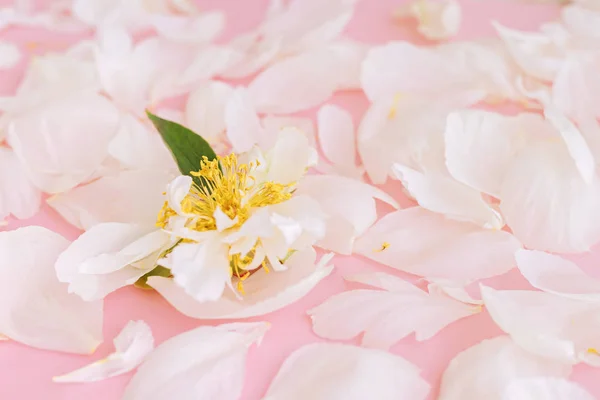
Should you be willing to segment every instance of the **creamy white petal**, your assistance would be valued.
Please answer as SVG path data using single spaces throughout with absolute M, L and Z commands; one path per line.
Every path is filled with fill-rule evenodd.
M 115 176 L 103 177 L 91 183 L 51 197 L 47 200 L 48 204 L 62 215 L 70 223 L 82 229 L 88 229 L 99 223 L 110 222 L 136 223 L 150 225 L 154 223 L 164 201 L 162 194 L 167 183 L 173 177 L 170 173 L 159 170 L 123 171 Z
M 340 344 L 314 343 L 302 347 L 291 354 L 284 362 L 271 384 L 263 400 L 299 400 L 303 399 L 326 400 L 356 400 L 370 398 L 385 400 L 404 398 L 415 400 L 422 400 L 426 398 L 430 388 L 429 384 L 421 377 L 419 368 L 402 358 L 383 351 Z
M 239 60 L 228 67 L 218 75 L 227 79 L 235 79 L 244 78 L 255 74 L 272 62 L 281 51 L 282 39 L 278 37 L 269 38 L 262 35 L 258 32 L 252 32 L 240 35 L 231 40 L 228 44 L 229 47 L 239 52 L 241 56 Z
M 18 47 L 14 44 L 10 42 L 0 41 L 0 70 L 9 69 L 17 65 L 21 59 L 22 55 Z
M 415 0 L 403 7 L 394 14 L 399 17 L 404 17 L 409 15 L 417 19 L 419 32 L 428 39 L 437 40 L 446 39 L 456 35 L 460 27 L 462 14 L 460 4 L 454 0 L 444 0 L 440 1 L 424 0 Z
M 318 132 L 318 137 L 321 150 L 326 159 L 333 165 L 333 170 L 343 175 L 351 177 L 360 177 L 363 170 L 356 165 L 356 142 L 355 131 L 352 116 L 347 110 L 335 105 L 327 104 L 320 108 L 317 114 Z
M 239 87 L 231 95 L 225 107 L 225 120 L 227 131 L 227 137 L 231 143 L 234 151 L 240 153 L 247 152 L 256 144 L 262 147 L 265 135 L 264 130 L 261 124 L 252 100 L 246 89 Z
M 7 148 L 0 146 L 0 221 L 4 220 L 7 216 L 11 214 L 20 219 L 24 219 L 32 217 L 38 212 L 41 202 L 41 192 L 32 184 L 19 161 L 13 152 Z
M 210 42 L 221 33 L 225 26 L 225 16 L 223 12 L 219 11 L 200 13 L 193 16 L 183 15 L 152 15 L 151 24 L 161 36 L 173 41 L 193 44 Z
M 523 349 L 539 356 L 569 364 L 584 362 L 594 366 L 600 365 L 600 308 L 600 304 L 574 300 L 543 292 L 518 290 L 510 291 L 495 290 L 482 285 L 481 290 L 485 306 L 494 321 L 500 328 L 511 336 Z
M 185 126 L 197 133 L 210 142 L 217 140 L 221 134 L 225 131 L 226 126 L 225 115 L 225 109 L 228 101 L 233 92 L 233 88 L 229 85 L 225 83 L 217 81 L 210 81 L 201 85 L 191 92 L 188 98 L 185 108 Z
M 561 378 L 539 377 L 533 378 L 517 379 L 511 382 L 504 391 L 502 400 L 593 400 L 596 398 L 583 388 L 577 384 Z
M 450 218 L 462 221 L 469 221 L 486 228 L 501 229 L 504 225 L 501 214 L 483 199 L 481 193 L 447 176 L 434 172 L 424 174 L 420 172 L 398 164 L 394 164 L 393 171 L 404 187 L 421 206 L 431 211 L 441 213 Z
M 318 306 L 308 311 L 313 323 L 313 331 L 321 337 L 334 340 L 345 340 L 353 338 L 363 332 L 362 345 L 369 347 L 387 349 L 400 340 L 414 332 L 418 341 L 423 341 L 432 337 L 445 327 L 458 320 L 480 312 L 482 307 L 464 304 L 436 291 L 428 293 L 407 282 L 392 275 L 381 273 L 371 273 L 347 277 L 348 280 L 378 287 L 386 290 L 357 289 L 334 295 Z
M 574 263 L 561 257 L 540 251 L 520 249 L 515 256 L 519 270 L 532 286 L 543 291 L 575 299 L 600 303 L 600 279 L 593 278 L 585 273 Z
M 388 266 L 428 278 L 448 280 L 457 284 L 462 284 L 502 274 L 514 268 L 515 264 L 514 252 L 522 246 L 512 235 L 505 231 L 483 229 L 475 224 L 450 220 L 439 214 L 433 213 L 418 206 L 390 213 L 381 219 L 356 242 L 355 252 Z
M 166 192 L 166 196 L 170 207 L 179 214 L 183 215 L 184 213 L 182 209 L 182 203 L 185 197 L 188 195 L 193 184 L 193 178 L 187 175 L 180 175 L 174 179 L 168 184 Z
M 254 343 L 259 343 L 269 326 L 267 322 L 253 322 L 251 323 L 236 323 L 217 326 L 203 326 L 176 336 L 162 343 L 150 354 L 126 387 L 122 400 L 149 400 L 178 399 L 182 400 L 205 399 L 238 400 L 242 392 L 247 350 Z
M 256 105 L 256 109 L 260 112 L 275 113 L 290 113 L 307 109 L 318 105 L 328 99 L 338 87 L 338 68 L 340 64 L 338 59 L 332 52 L 323 51 L 305 53 L 285 59 L 269 67 L 255 78 L 248 87 L 249 94 Z
M 75 293 L 86 300 L 100 299 L 118 288 L 131 284 L 153 267 L 159 250 L 168 244 L 170 239 L 167 235 L 153 227 L 121 223 L 103 223 L 94 226 L 79 237 L 59 256 L 55 266 L 58 279 L 62 282 L 69 283 L 69 293 Z M 143 261 L 147 258 L 152 259 L 149 266 Z M 140 265 L 132 266 L 135 262 Z
M 497 113 L 478 110 L 464 110 L 449 114 L 446 121 L 445 138 L 445 151 L 446 165 L 451 175 L 457 180 L 480 191 L 499 198 L 503 179 L 509 164 L 523 147 L 532 140 L 540 138 L 556 136 L 552 128 L 541 116 L 531 113 L 523 113 L 513 117 L 508 117 Z
M 516 237 L 528 248 L 547 251 L 568 253 L 585 251 L 600 240 L 600 214 L 595 211 L 600 200 L 600 180 L 596 175 L 589 185 L 584 180 L 562 140 L 550 140 L 532 143 L 523 149 L 507 169 L 502 187 L 500 208 L 505 220 Z
M 279 133 L 278 138 L 274 146 L 267 155 L 268 161 L 266 179 L 277 183 L 288 184 L 299 181 L 305 173 L 311 162 L 313 150 L 310 146 L 307 137 L 299 130 L 295 128 L 284 128 Z
M 353 229 L 349 238 L 352 243 L 355 238 L 363 234 L 377 219 L 376 198 L 397 208 L 395 200 L 382 191 L 375 187 L 359 181 L 344 177 L 329 175 L 308 175 L 300 182 L 296 193 L 300 195 L 304 194 L 318 201 L 323 211 L 335 220 L 342 219 L 349 222 Z M 336 234 L 336 228 L 330 231 L 328 226 L 326 237 L 322 244 L 326 242 L 332 243 L 335 241 L 328 241 L 327 236 Z M 327 248 L 333 251 L 342 251 L 342 249 Z
M 285 263 L 288 268 L 284 271 L 272 271 L 268 273 L 261 269 L 243 282 L 245 295 L 241 299 L 236 297 L 233 292 L 225 291 L 223 296 L 215 302 L 205 303 L 199 303 L 189 296 L 171 279 L 156 277 L 150 277 L 147 282 L 179 311 L 189 317 L 201 319 L 230 319 L 245 318 L 269 313 L 293 303 L 307 294 L 323 279 L 331 273 L 334 267 L 329 264 L 332 256 L 324 256 L 316 263 L 316 253 L 312 248 L 307 250 L 294 253 Z
M 77 296 L 67 292 L 67 285 L 60 283 L 56 278 L 53 265 L 58 256 L 70 244 L 63 237 L 42 227 L 31 226 L 0 233 L 0 268 L 3 278 L 0 282 L 0 331 L 11 339 L 36 348 L 84 354 L 92 353 L 102 341 L 102 301 L 86 302 Z
M 492 339 L 485 340 L 458 354 L 450 363 L 443 375 L 438 400 L 462 400 L 469 399 L 508 400 L 503 397 L 503 392 L 513 380 L 538 377 L 567 377 L 571 371 L 571 367 L 567 365 L 528 353 L 522 349 L 507 336 L 502 336 Z
M 64 375 L 53 377 L 53 382 L 92 382 L 99 381 L 126 373 L 132 370 L 142 363 L 146 356 L 151 353 L 154 348 L 154 339 L 150 328 L 145 322 L 141 321 L 129 321 L 122 330 L 113 340 L 115 352 L 110 354 L 105 358 L 90 364 Z

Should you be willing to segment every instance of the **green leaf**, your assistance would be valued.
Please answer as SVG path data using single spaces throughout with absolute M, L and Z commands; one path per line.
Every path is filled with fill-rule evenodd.
M 146 289 L 153 289 L 147 283 L 147 279 L 152 276 L 169 277 L 171 276 L 171 270 L 162 266 L 156 266 L 155 268 L 141 277 L 136 281 L 134 285 L 139 288 Z
M 161 135 L 163 140 L 171 152 L 182 174 L 191 176 L 190 172 L 198 171 L 200 167 L 200 162 L 205 155 L 209 160 L 213 160 L 217 158 L 216 154 L 207 141 L 199 135 L 187 128 L 175 122 L 163 119 L 155 115 L 148 111 L 145 112 Z M 194 181 L 200 186 L 204 186 L 201 180 L 197 177 L 193 177 Z

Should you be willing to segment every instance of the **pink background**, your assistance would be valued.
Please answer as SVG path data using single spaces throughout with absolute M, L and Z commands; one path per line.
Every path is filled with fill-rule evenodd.
M 129 320 L 145 320 L 151 327 L 158 343 L 182 332 L 207 323 L 182 316 L 156 293 L 127 287 L 107 297 L 105 304 L 105 342 L 93 356 L 75 356 L 34 349 L 14 342 L 0 342 L 0 399 L 35 399 L 60 400 L 67 399 L 110 400 L 120 398 L 132 374 L 127 374 L 101 382 L 84 384 L 55 384 L 51 378 L 103 357 L 113 350 L 112 339 Z M 306 310 L 319 304 L 330 296 L 348 288 L 342 277 L 346 273 L 369 270 L 380 270 L 399 275 L 417 283 L 416 278 L 376 264 L 359 257 L 338 257 L 334 259 L 336 270 L 307 296 L 292 306 L 253 320 L 268 320 L 273 324 L 261 345 L 250 350 L 245 380 L 244 400 L 260 399 L 285 358 L 294 350 L 305 344 L 322 340 L 313 334 Z M 419 343 L 412 336 L 403 340 L 392 348 L 392 352 L 402 356 L 423 369 L 422 375 L 433 385 L 430 399 L 436 398 L 441 375 L 450 360 L 459 352 L 486 338 L 490 338 L 501 334 L 487 313 L 483 312 L 448 327 L 431 340 Z M 559 9 L 553 6 L 525 5 L 506 0 L 463 0 L 464 19 L 457 40 L 488 37 L 495 34 L 489 21 L 495 20 L 514 28 L 535 29 L 543 22 L 556 18 Z M 351 38 L 373 44 L 402 39 L 424 43 L 416 33 L 414 25 L 401 25 L 392 19 L 392 11 L 404 1 L 397 0 L 361 0 L 347 32 Z M 0 34 L 0 38 L 20 43 L 26 56 L 18 67 L 0 76 L 0 96 L 12 94 L 21 78 L 29 56 L 67 48 L 77 38 L 67 34 L 49 34 L 29 29 L 12 28 Z M 202 9 L 221 9 L 227 13 L 227 27 L 223 41 L 260 23 L 268 0 L 198 0 Z M 21 225 L 38 224 L 53 229 L 73 240 L 79 233 L 45 205 L 39 216 L 28 221 L 12 221 L 6 229 L 13 229 Z M 335 95 L 332 102 L 351 109 L 357 123 L 368 105 L 363 95 L 355 91 Z M 592 368 L 577 366 L 572 378 L 581 383 L 591 392 L 600 398 L 600 383 L 594 384 L 594 376 L 599 376 Z M 485 282 L 496 288 L 529 288 L 518 272 L 513 271 L 506 275 Z M 590 253 L 577 257 L 577 261 L 586 269 L 598 263 L 599 258 Z M 395 193 L 399 193 L 397 185 L 387 185 Z M 411 205 L 406 199 L 401 199 L 402 205 Z M 0 6 L 11 2 L 0 0 Z M 313 111 L 302 115 L 315 116 Z M 209 324 L 217 324 L 225 321 L 214 321 Z

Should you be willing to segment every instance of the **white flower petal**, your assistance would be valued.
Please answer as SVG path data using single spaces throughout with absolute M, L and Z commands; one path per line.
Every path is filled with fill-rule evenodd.
M 58 279 L 62 282 L 69 283 L 69 292 L 75 293 L 86 300 L 99 299 L 119 288 L 133 283 L 154 266 L 141 264 L 138 268 L 130 264 L 140 262 L 159 250 L 169 242 L 168 236 L 152 227 L 120 223 L 104 223 L 96 225 L 84 233 L 69 246 L 58 258 L 55 266 Z M 154 262 L 158 255 L 154 255 Z
M 462 318 L 467 317 L 481 311 L 481 307 L 464 304 L 435 291 L 428 293 L 392 275 L 381 273 L 373 273 L 354 276 L 350 276 L 348 280 L 379 287 L 383 285 L 385 290 L 357 289 L 334 295 L 318 306 L 308 311 L 313 323 L 313 331 L 321 337 L 334 340 L 344 340 L 353 338 L 363 332 L 362 345 L 377 348 L 386 349 L 415 331 L 416 341 L 423 341 L 432 337 L 446 326 Z
M 518 379 L 511 382 L 504 391 L 502 400 L 593 400 L 596 398 L 577 384 L 564 379 L 544 377 Z
M 591 277 L 585 273 L 574 263 L 555 255 L 539 251 L 520 249 L 515 256 L 519 270 L 532 286 L 546 292 L 575 299 L 600 303 L 600 279 L 596 279 Z
M 483 200 L 481 193 L 453 179 L 434 172 L 425 174 L 399 164 L 394 164 L 393 170 L 397 177 L 408 191 L 422 207 L 434 212 L 441 213 L 450 218 L 462 221 L 469 221 L 486 228 L 501 229 L 504 224 L 501 215 Z
M 264 400 L 298 400 L 302 399 L 323 400 L 336 400 L 341 399 L 356 400 L 370 398 L 385 400 L 404 398 L 415 400 L 422 400 L 426 398 L 430 388 L 428 383 L 419 376 L 419 369 L 401 357 L 382 351 L 340 344 L 314 343 L 302 347 L 291 354 L 285 361 L 268 389 Z
M 566 147 L 561 141 L 539 141 L 524 148 L 510 165 L 506 173 L 502 187 L 500 208 L 505 220 L 514 234 L 526 247 L 539 250 L 568 253 L 585 251 L 600 240 L 600 214 L 595 212 L 600 201 L 600 179 L 596 176 L 591 184 L 587 184 L 582 177 Z
M 402 17 L 406 14 L 410 14 L 419 22 L 418 29 L 421 34 L 428 39 L 437 40 L 446 39 L 456 35 L 460 27 L 462 17 L 460 4 L 454 0 L 444 0 L 440 1 L 424 0 L 415 0 L 406 6 L 406 11 L 403 7 L 396 15 Z
M 458 354 L 450 363 L 443 375 L 438 400 L 464 400 L 468 399 L 509 400 L 502 397 L 504 390 L 513 380 L 537 377 L 567 377 L 571 371 L 571 367 L 561 363 L 527 353 L 506 336 L 501 336 L 496 338 L 485 340 Z
M 381 219 L 357 241 L 355 248 L 356 252 L 385 265 L 411 273 L 433 279 L 440 279 L 462 284 L 502 274 L 515 267 L 514 252 L 522 246 L 512 235 L 504 231 L 483 229 L 474 224 L 450 220 L 440 215 L 418 207 L 412 207 L 389 214 Z
M 569 364 L 584 362 L 596 366 L 600 365 L 600 356 L 597 349 L 600 349 L 600 304 L 578 301 L 543 292 L 518 290 L 512 291 L 502 291 L 482 286 L 481 291 L 485 306 L 492 318 L 500 328 L 511 336 L 513 340 L 526 350 L 539 356 Z
M 221 33 L 225 25 L 225 16 L 223 12 L 218 11 L 201 13 L 193 16 L 169 15 L 152 15 L 151 24 L 161 36 L 173 41 L 194 44 L 210 42 Z
M 157 277 L 150 277 L 147 282 L 179 311 L 189 317 L 201 319 L 233 319 L 244 318 L 266 314 L 284 307 L 296 301 L 311 291 L 318 283 L 332 272 L 333 266 L 326 265 L 332 257 L 322 257 L 319 262 L 315 264 L 316 254 L 312 248 L 304 251 L 294 253 L 285 263 L 288 268 L 284 271 L 272 271 L 268 273 L 261 269 L 243 282 L 245 294 L 242 299 L 237 298 L 233 293 L 228 291 L 224 292 L 224 296 L 215 302 L 203 303 L 198 302 L 184 292 L 172 279 Z
M 15 44 L 8 42 L 0 41 L 0 70 L 9 69 L 17 65 L 20 60 L 22 55 L 19 49 Z
M 33 186 L 14 153 L 10 150 L 0 146 L 0 221 L 4 220 L 7 216 L 11 214 L 20 219 L 24 219 L 32 217 L 38 212 L 41 202 L 41 194 L 39 190 Z
M 2 306 L 0 310 L 0 331 L 11 339 L 37 348 L 84 354 L 92 353 L 102 341 L 102 301 L 86 302 L 75 295 L 67 293 L 67 285 L 61 284 L 56 278 L 53 265 L 58 256 L 68 245 L 68 241 L 61 236 L 42 227 L 30 226 L 7 232 L 0 232 L 0 266 L 3 278 L 0 282 L 0 293 Z
M 103 177 L 91 183 L 54 196 L 47 200 L 48 204 L 62 215 L 70 223 L 82 229 L 88 229 L 99 223 L 109 222 L 137 223 L 146 225 L 153 224 L 164 201 L 162 194 L 167 183 L 173 177 L 168 172 L 153 170 L 140 170 L 138 171 L 124 171 L 115 176 Z
M 185 109 L 185 126 L 197 133 L 210 142 L 216 141 L 225 130 L 226 126 L 225 117 L 225 109 L 228 101 L 233 92 L 233 88 L 225 83 L 217 81 L 209 81 L 191 92 L 187 101 Z
M 353 228 L 353 232 L 349 232 L 351 244 L 355 238 L 363 234 L 377 219 L 376 204 L 376 198 L 397 208 L 397 203 L 387 194 L 375 187 L 359 181 L 344 177 L 329 175 L 310 175 L 303 178 L 295 192 L 299 195 L 307 195 L 318 201 L 323 211 L 334 219 L 335 227 L 339 222 L 335 223 L 336 219 L 342 219 L 349 222 Z M 328 241 L 327 236 L 339 233 L 337 229 L 330 230 L 328 226 L 326 237 L 321 245 L 338 241 Z M 342 249 L 327 248 L 333 251 L 342 251 Z
M 451 175 L 457 180 L 480 191 L 499 198 L 504 175 L 510 162 L 514 159 L 520 150 L 536 137 L 553 136 L 552 127 L 537 114 L 529 113 L 523 113 L 513 117 L 508 117 L 496 113 L 478 110 L 466 110 L 448 114 L 445 132 L 445 149 L 446 165 Z
M 154 339 L 150 328 L 144 321 L 129 321 L 118 335 L 114 339 L 115 352 L 105 358 L 90 364 L 64 375 L 53 377 L 53 382 L 92 382 L 99 381 L 126 373 L 132 370 L 142 363 L 144 359 L 154 348 Z
M 193 178 L 187 175 L 180 175 L 168 184 L 166 192 L 166 195 L 169 206 L 180 215 L 183 215 L 184 213 L 182 209 L 182 203 L 185 197 L 188 195 L 193 184 Z
M 256 143 L 262 148 L 265 135 L 263 127 L 261 125 L 253 103 L 246 89 L 239 87 L 231 95 L 225 107 L 225 119 L 227 131 L 227 137 L 231 143 L 234 151 L 238 153 L 248 152 Z
M 108 145 L 116 133 L 119 117 L 117 109 L 105 98 L 99 95 L 90 93 L 83 93 L 47 105 L 24 114 L 12 121 L 8 128 L 8 141 L 29 175 L 34 184 L 44 191 L 50 193 L 58 193 L 74 187 L 90 178 L 108 155 Z
M 572 118 L 578 121 L 591 116 L 596 117 L 600 115 L 600 109 L 597 104 L 598 97 L 597 91 L 600 87 L 600 82 L 595 73 L 600 62 L 600 57 L 594 52 L 582 52 L 572 52 L 564 61 L 556 76 L 552 85 L 552 103 L 560 110 Z
M 327 104 L 320 108 L 317 114 L 318 128 L 318 137 L 321 149 L 323 154 L 330 163 L 333 164 L 335 170 L 346 171 L 350 174 L 354 172 L 354 176 L 360 175 L 359 169 L 356 165 L 356 142 L 354 126 L 351 114 L 343 108 L 333 105 Z
M 229 66 L 219 74 L 222 78 L 233 79 L 245 78 L 255 74 L 274 60 L 280 51 L 282 42 L 281 38 L 266 38 L 255 31 L 237 36 L 228 43 L 229 47 L 239 52 L 242 56 L 238 61 Z
M 217 326 L 203 326 L 176 336 L 162 343 L 150 354 L 126 387 L 122 400 L 152 400 L 175 399 L 182 400 L 205 399 L 236 400 L 240 398 L 243 387 L 246 356 L 249 347 L 254 343 L 259 343 L 269 326 L 266 322 L 254 322 L 252 323 L 236 323 Z
M 340 63 L 336 55 L 326 51 L 317 51 L 305 53 L 285 59 L 269 67 L 255 78 L 248 87 L 248 91 L 259 112 L 274 113 L 290 113 L 307 109 L 320 104 L 329 98 L 339 85 L 338 70 Z
M 283 184 L 289 184 L 299 181 L 306 172 L 306 170 L 310 165 L 313 150 L 310 146 L 307 138 L 302 132 L 295 128 L 285 128 L 280 131 L 277 141 L 274 146 L 268 153 L 267 180 Z

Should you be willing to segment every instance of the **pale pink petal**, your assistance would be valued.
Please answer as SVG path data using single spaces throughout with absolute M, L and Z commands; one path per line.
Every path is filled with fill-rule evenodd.
M 430 389 L 429 385 L 420 375 L 419 369 L 401 357 L 383 351 L 340 344 L 324 343 L 313 343 L 300 348 L 291 354 L 285 361 L 269 387 L 263 400 L 323 400 L 342 399 L 355 400 L 371 398 L 385 400 L 404 398 L 415 400 L 422 400 L 426 398 Z
M 600 280 L 591 277 L 585 273 L 574 263 L 555 255 L 538 251 L 519 249 L 516 254 L 517 267 L 532 286 L 541 290 L 558 295 L 580 300 L 600 303 Z
M 326 159 L 332 164 L 335 171 L 345 172 L 350 177 L 354 177 L 358 176 L 362 173 L 356 163 L 356 142 L 354 125 L 351 114 L 343 108 L 333 105 L 327 104 L 319 109 L 317 114 L 318 132 L 318 137 L 321 150 Z
M 388 266 L 421 276 L 434 279 L 440 279 L 461 284 L 502 274 L 515 267 L 514 252 L 522 246 L 512 235 L 504 231 L 483 229 L 475 224 L 450 220 L 439 214 L 433 213 L 420 207 L 414 207 L 389 214 L 382 218 L 356 242 L 355 252 Z
M 162 194 L 172 175 L 167 172 L 156 170 L 140 170 L 138 171 L 124 171 L 115 176 L 103 177 L 91 183 L 54 196 L 47 200 L 48 204 L 57 211 L 70 223 L 82 229 L 87 229 L 99 223 L 110 222 L 138 223 L 148 225 L 153 225 L 164 202 Z
M 363 332 L 362 342 L 364 346 L 387 349 L 395 343 L 414 332 L 417 341 L 423 341 L 432 337 L 449 324 L 481 311 L 481 307 L 464 304 L 438 292 L 426 292 L 392 275 L 381 273 L 353 276 L 345 279 L 379 287 L 383 283 L 386 290 L 357 289 L 334 295 L 318 306 L 308 311 L 313 323 L 313 331 L 321 337 L 334 340 L 345 340 L 353 338 Z
M 472 222 L 485 228 L 501 229 L 504 224 L 501 215 L 489 204 L 483 200 L 481 193 L 447 176 L 434 172 L 425 174 L 399 164 L 394 164 L 393 170 L 397 177 L 402 183 L 404 187 L 418 203 L 422 207 L 434 212 L 440 213 L 452 219 Z
M 502 400 L 593 400 L 596 398 L 583 388 L 577 384 L 564 379 L 551 377 L 536 377 L 532 378 L 517 379 L 511 382 L 504 391 Z
M 75 293 L 85 300 L 101 299 L 118 288 L 135 283 L 137 279 L 154 267 L 158 254 L 162 248 L 168 245 L 170 239 L 167 235 L 153 227 L 119 223 L 105 223 L 96 225 L 84 233 L 77 239 L 58 257 L 55 267 L 58 278 L 61 282 L 69 283 L 68 288 L 70 293 Z
M 266 38 L 258 33 L 254 32 L 238 36 L 229 42 L 227 46 L 236 51 L 241 55 L 238 61 L 233 63 L 224 70 L 219 75 L 227 79 L 235 79 L 244 78 L 254 74 L 265 67 L 274 60 L 281 50 L 282 39 L 278 37 L 276 38 Z
M 528 248 L 556 252 L 578 252 L 587 250 L 600 240 L 600 215 L 596 211 L 600 198 L 600 180 L 596 176 L 589 185 L 583 179 L 565 145 L 558 140 L 533 142 L 522 150 L 506 171 L 500 197 L 501 201 L 500 208 L 505 220 L 517 238 Z
M 225 109 L 229 99 L 233 92 L 232 87 L 225 83 L 217 81 L 210 81 L 201 85 L 191 92 L 186 104 L 185 111 L 185 126 L 197 133 L 210 142 L 216 141 L 225 130 L 226 126 L 225 115 Z
M 8 42 L 0 41 L 0 70 L 9 69 L 13 67 L 18 64 L 21 59 L 22 55 L 19 49 L 15 44 Z
M 260 147 L 268 148 L 272 147 L 276 141 L 280 131 L 286 128 L 295 128 L 301 131 L 307 138 L 311 147 L 317 148 L 315 128 L 313 122 L 310 118 L 295 117 L 289 116 L 283 116 L 267 115 L 261 119 L 261 123 L 264 128 L 265 132 L 264 144 Z
M 308 175 L 300 182 L 296 193 L 300 195 L 304 194 L 318 201 L 323 211 L 335 221 L 341 219 L 349 222 L 353 229 L 349 234 L 350 247 L 355 238 L 363 234 L 377 219 L 376 204 L 376 198 L 397 208 L 395 200 L 382 191 L 375 187 L 359 181 L 339 176 L 327 175 Z M 327 236 L 338 234 L 338 229 L 330 230 L 328 225 L 326 237 L 320 245 L 328 242 Z M 344 249 L 329 248 L 326 249 L 340 252 Z M 331 243 L 336 241 L 328 241 Z
M 517 345 L 508 336 L 501 336 L 496 338 L 485 340 L 458 354 L 450 363 L 443 375 L 438 400 L 462 400 L 471 399 L 504 400 L 503 393 L 513 380 L 537 377 L 567 377 L 571 371 L 570 366 L 528 353 Z
M 58 256 L 70 244 L 63 237 L 42 227 L 30 226 L 11 231 L 0 233 L 0 266 L 3 278 L 0 282 L 0 293 L 2 306 L 0 310 L 0 331 L 9 338 L 33 347 L 50 350 L 85 354 L 92 353 L 102 341 L 102 301 L 86 302 L 75 295 L 67 293 L 67 285 L 60 283 L 56 278 L 53 265 Z
M 222 31 L 225 26 L 225 16 L 223 12 L 216 11 L 197 14 L 193 16 L 181 15 L 153 15 L 150 22 L 156 30 L 158 34 L 172 41 L 195 44 L 213 41 Z
M 261 124 L 254 105 L 246 89 L 239 87 L 233 93 L 230 97 L 225 107 L 225 120 L 227 131 L 227 137 L 231 143 L 234 151 L 240 153 L 247 152 L 257 143 L 261 148 L 265 137 L 265 132 Z
M 225 291 L 220 299 L 216 302 L 200 303 L 187 294 L 171 279 L 156 277 L 150 277 L 147 282 L 179 311 L 189 317 L 203 319 L 232 319 L 243 318 L 266 314 L 284 307 L 293 303 L 307 294 L 322 280 L 332 272 L 333 266 L 328 265 L 332 256 L 323 256 L 319 262 L 315 262 L 316 258 L 315 250 L 311 249 L 294 253 L 285 264 L 288 268 L 284 271 L 272 271 L 268 273 L 261 269 L 243 282 L 245 295 L 241 299 L 235 296 L 233 292 Z
M 102 359 L 90 364 L 64 375 L 53 377 L 53 382 L 92 382 L 99 381 L 126 373 L 132 370 L 141 364 L 146 356 L 151 353 L 154 348 L 154 339 L 150 328 L 144 321 L 129 321 L 122 330 L 113 340 L 115 348 L 115 352 Z
M 174 337 L 162 343 L 149 355 L 128 384 L 123 395 L 122 400 L 153 400 L 174 399 L 184 400 L 203 399 L 238 400 L 242 392 L 247 351 L 252 344 L 259 343 L 269 326 L 266 322 L 252 322 L 250 323 L 236 323 L 217 326 L 202 326 Z
M 578 4 L 569 5 L 561 9 L 561 17 L 566 29 L 574 35 L 592 39 L 598 39 L 600 36 L 600 10 L 596 8 L 594 11 L 593 5 L 598 6 L 593 0 L 588 1 L 590 6 L 586 8 L 586 0 L 580 0 Z
M 502 184 L 506 170 L 521 149 L 525 147 L 532 140 L 546 136 L 550 137 L 555 135 L 551 126 L 540 115 L 529 113 L 522 113 L 512 118 L 491 112 L 476 110 L 465 110 L 449 114 L 447 119 L 445 133 L 445 149 L 446 165 L 451 175 L 457 180 L 480 191 L 499 198 Z
M 337 74 L 338 89 L 342 90 L 345 89 L 353 90 L 354 89 L 358 90 L 362 89 L 361 84 L 361 73 L 362 63 L 366 56 L 369 48 L 366 44 L 346 39 L 334 41 L 326 48 L 335 58 L 338 65 Z
M 41 202 L 41 192 L 34 186 L 33 186 L 19 161 L 12 151 L 4 147 L 0 147 L 0 221 L 4 220 L 7 216 L 11 214 L 20 219 L 25 219 L 33 216 L 38 212 Z
M 552 102 L 559 110 L 578 121 L 591 116 L 597 118 L 600 114 L 600 108 L 597 103 L 598 99 L 598 90 L 600 90 L 600 81 L 595 73 L 600 65 L 600 57 L 594 52 L 573 52 L 565 59 L 554 80 L 552 87 Z
M 496 290 L 482 285 L 481 291 L 485 306 L 495 323 L 525 350 L 540 356 L 569 364 L 583 362 L 596 366 L 600 365 L 600 358 L 598 351 L 600 347 L 600 319 L 598 315 L 600 308 L 599 304 L 574 300 L 544 292 L 519 290 L 509 291 Z
M 99 95 L 90 93 L 81 93 L 28 112 L 13 120 L 8 127 L 8 141 L 34 184 L 45 192 L 56 193 L 70 189 L 89 179 L 108 155 L 108 145 L 117 131 L 119 116 L 115 107 L 105 98 Z
M 434 40 L 440 40 L 449 38 L 456 35 L 460 27 L 462 17 L 460 4 L 454 0 L 444 0 L 440 1 L 426 0 L 414 0 L 409 4 L 396 12 L 396 16 L 403 17 L 409 15 L 417 19 L 419 32 L 426 38 Z
M 307 109 L 318 105 L 326 100 L 331 96 L 338 86 L 339 79 L 338 74 L 340 63 L 336 55 L 326 51 L 313 51 L 288 58 L 269 67 L 255 78 L 248 87 L 249 95 L 253 100 L 259 112 L 276 113 L 290 113 Z

